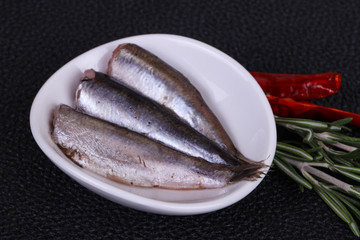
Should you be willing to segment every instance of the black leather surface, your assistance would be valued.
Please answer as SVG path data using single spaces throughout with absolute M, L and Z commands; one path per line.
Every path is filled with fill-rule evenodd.
M 334 71 L 343 74 L 342 90 L 338 94 L 316 102 L 360 114 L 360 2 L 356 0 L 318 1 L 266 1 L 220 1 L 212 0 L 190 1 L 92 1 L 18 1 L 6 0 L 0 2 L 0 127 L 0 239 L 355 239 L 345 223 L 334 214 L 313 191 L 300 192 L 295 184 L 276 169 L 272 170 L 256 190 L 241 201 L 225 209 L 203 215 L 180 217 L 155 215 L 127 208 L 100 197 L 75 182 L 57 168 L 42 152 L 33 139 L 29 127 L 29 113 L 33 98 L 46 80 L 64 64 L 85 51 L 112 40 L 134 35 L 152 33 L 166 33 L 187 36 L 207 43 L 230 55 L 250 71 L 289 73 L 313 73 Z

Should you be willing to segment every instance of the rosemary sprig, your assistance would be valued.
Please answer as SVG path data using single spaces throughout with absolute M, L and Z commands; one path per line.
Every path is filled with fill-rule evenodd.
M 295 141 L 279 141 L 277 144 L 276 154 L 274 158 L 274 164 L 289 177 L 299 184 L 300 189 L 313 189 L 320 197 L 343 221 L 347 223 L 352 232 L 358 237 L 360 237 L 360 232 L 356 220 L 360 221 L 360 190 L 351 182 L 360 182 L 360 138 L 347 136 L 342 132 L 347 131 L 352 131 L 346 126 L 351 120 L 351 118 L 342 119 L 334 122 L 328 123 L 307 119 L 289 118 L 275 117 L 276 124 L 296 134 L 299 138 Z M 326 169 L 329 171 L 322 171 Z

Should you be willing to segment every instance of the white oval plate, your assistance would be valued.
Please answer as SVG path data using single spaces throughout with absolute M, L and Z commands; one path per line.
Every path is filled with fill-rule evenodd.
M 199 90 L 210 107 L 219 119 L 240 151 L 246 156 L 257 161 L 264 160 L 267 165 L 271 165 L 276 147 L 276 129 L 273 115 L 269 104 L 262 90 L 250 74 L 241 65 L 224 53 L 210 46 L 199 41 L 180 36 L 163 34 L 152 34 L 125 38 L 108 43 L 95 48 L 77 57 L 65 65 L 52 75 L 42 87 L 34 100 L 30 114 L 30 124 L 32 133 L 38 145 L 54 164 L 71 177 L 84 186 L 104 197 L 123 205 L 143 211 L 171 215 L 184 215 L 199 214 L 214 211 L 228 206 L 242 199 L 258 186 L 263 177 L 254 182 L 244 181 L 219 189 L 203 190 L 171 190 L 152 188 L 145 188 L 123 185 L 99 176 L 81 168 L 66 157 L 52 141 L 50 133 L 51 129 L 52 112 L 56 106 L 62 103 L 73 106 L 73 102 L 75 89 L 84 70 L 91 68 L 98 71 L 106 72 L 108 60 L 118 44 L 128 42 L 135 43 L 152 52 L 177 69 L 190 79 L 194 86 Z

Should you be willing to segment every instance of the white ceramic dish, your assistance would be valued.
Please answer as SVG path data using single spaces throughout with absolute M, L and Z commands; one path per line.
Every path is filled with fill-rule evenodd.
M 112 52 L 119 43 L 129 42 L 137 44 L 154 53 L 188 77 L 200 92 L 213 111 L 218 117 L 240 151 L 248 157 L 257 161 L 265 159 L 267 165 L 271 164 L 275 152 L 276 142 L 276 129 L 273 115 L 268 102 L 260 87 L 248 72 L 241 65 L 224 53 L 204 43 L 184 37 L 164 34 L 153 34 L 130 37 L 118 40 L 97 47 L 77 57 L 65 65 L 49 78 L 40 90 L 34 100 L 30 114 L 30 125 L 34 138 L 39 146 L 55 165 L 68 175 L 84 186 L 104 197 L 123 205 L 140 210 L 154 213 L 172 215 L 184 215 L 199 214 L 214 211 L 228 206 L 242 199 L 258 186 L 263 177 L 254 182 L 243 181 L 220 189 L 179 191 L 151 188 L 144 188 L 122 185 L 96 175 L 79 167 L 66 157 L 53 142 L 50 136 L 52 112 L 56 106 L 62 103 L 72 106 L 75 89 L 84 70 L 92 68 L 98 71 L 106 72 L 107 64 Z

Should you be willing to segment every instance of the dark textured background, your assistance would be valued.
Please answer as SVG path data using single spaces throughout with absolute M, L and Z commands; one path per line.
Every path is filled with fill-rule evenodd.
M 32 101 L 42 84 L 61 66 L 83 52 L 107 42 L 124 37 L 149 33 L 167 33 L 187 36 L 207 43 L 227 53 L 251 71 L 290 73 L 312 73 L 334 71 L 343 74 L 343 84 L 340 93 L 317 102 L 360 114 L 360 1 L 305 1 L 301 0 L 289 1 L 217 1 L 213 0 L 191 1 L 94 1 L 4 1 L 0 2 L 0 77 L 1 119 L 0 145 L 0 239 L 112 239 L 123 238 L 172 239 L 176 238 L 187 239 L 354 239 L 353 235 L 346 225 L 311 191 L 300 193 L 296 185 L 276 169 L 272 170 L 256 190 L 241 201 L 225 209 L 212 213 L 195 216 L 177 217 L 154 215 L 133 210 L 111 202 L 89 191 L 75 182 L 53 165 L 40 150 L 33 139 L 29 127 L 29 113 Z

